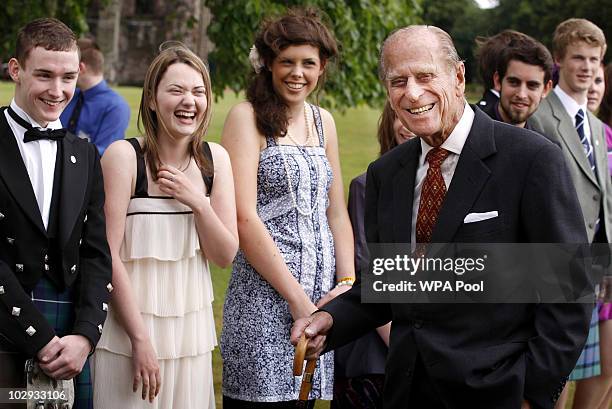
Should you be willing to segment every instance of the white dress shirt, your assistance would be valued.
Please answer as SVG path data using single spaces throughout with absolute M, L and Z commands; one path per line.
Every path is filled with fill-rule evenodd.
M 57 142 L 53 140 L 41 140 L 24 143 L 23 139 L 26 131 L 22 126 L 15 122 L 6 109 L 4 114 L 15 138 L 29 177 L 37 202 L 45 229 L 48 227 L 49 215 L 52 196 L 57 148 Z M 43 128 L 18 106 L 13 98 L 10 105 L 14 112 L 34 127 L 44 129 L 61 129 L 62 125 L 59 119 L 48 124 L 47 128 Z
M 440 167 L 447 191 L 451 183 L 460 155 L 470 131 L 474 120 L 475 113 L 466 101 L 463 114 L 459 121 L 451 133 L 440 147 L 447 150 L 449 154 Z M 416 226 L 422 187 L 429 165 L 425 159 L 427 154 L 433 147 L 429 145 L 422 139 L 420 139 L 421 147 L 421 153 L 419 159 L 419 163 L 416 174 L 412 214 L 411 239 L 411 245 L 413 251 L 416 246 Z
M 583 105 L 578 104 L 576 101 L 557 85 L 554 89 L 555 94 L 557 95 L 566 111 L 572 120 L 575 128 L 576 126 L 576 115 L 579 109 L 582 109 L 585 118 L 583 128 L 584 134 L 592 147 L 592 141 L 590 127 L 587 115 L 587 108 L 586 99 Z M 577 131 L 576 133 L 576 138 L 579 138 Z

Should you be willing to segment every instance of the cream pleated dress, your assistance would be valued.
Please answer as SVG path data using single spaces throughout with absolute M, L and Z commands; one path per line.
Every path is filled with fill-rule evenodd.
M 201 250 L 192 210 L 171 197 L 147 196 L 146 172 L 140 146 L 129 140 L 136 150 L 139 161 L 136 192 L 130 201 L 125 226 L 125 233 L 120 255 L 128 273 L 143 320 L 158 358 L 163 386 L 152 404 L 141 399 L 141 390 L 132 393 L 133 376 L 130 339 L 116 317 L 111 305 L 93 361 L 94 391 L 94 409 L 125 409 L 140 408 L 179 409 L 203 409 L 215 407 L 211 364 L 212 351 L 217 344 L 212 310 L 213 292 L 208 263 Z

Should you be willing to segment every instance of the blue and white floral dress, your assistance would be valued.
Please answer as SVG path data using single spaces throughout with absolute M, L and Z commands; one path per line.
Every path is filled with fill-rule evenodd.
M 257 212 L 272 237 L 291 273 L 298 280 L 314 304 L 334 287 L 335 279 L 335 263 L 333 238 L 325 213 L 329 204 L 328 191 L 332 181 L 333 174 L 325 153 L 323 128 L 319 108 L 308 104 L 313 116 L 318 138 L 318 146 L 297 146 L 280 144 L 272 137 L 267 138 L 267 147 L 261 152 L 257 176 Z M 224 305 L 221 350 L 223 361 L 223 394 L 230 398 L 247 401 L 266 402 L 294 400 L 298 398 L 301 377 L 294 378 L 292 371 L 294 348 L 289 341 L 292 319 L 287 303 L 273 287 L 253 268 L 240 249 L 235 259 Z M 310 399 L 331 399 L 333 394 L 333 353 L 327 353 L 320 358 L 315 372 Z M 293 198 L 288 187 L 293 188 Z

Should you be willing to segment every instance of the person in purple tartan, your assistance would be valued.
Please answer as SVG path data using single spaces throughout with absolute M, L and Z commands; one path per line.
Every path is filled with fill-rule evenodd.
M 88 357 L 98 342 L 105 320 L 111 285 L 111 261 L 105 231 L 103 182 L 97 149 L 91 144 L 64 131 L 59 116 L 74 94 L 79 68 L 79 55 L 75 34 L 65 25 L 56 19 L 42 18 L 33 21 L 22 27 L 17 36 L 15 55 L 8 63 L 8 71 L 15 84 L 15 93 L 10 105 L 0 110 L 0 388 L 15 389 L 25 387 L 24 364 L 28 358 L 36 358 L 47 375 L 55 379 L 74 379 L 76 390 L 75 409 L 92 408 Z M 26 406 L 22 404 L 3 404 L 0 400 L 0 409 Z

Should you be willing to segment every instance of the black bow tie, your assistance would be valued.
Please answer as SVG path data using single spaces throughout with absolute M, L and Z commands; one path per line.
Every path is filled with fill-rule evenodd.
M 25 143 L 44 139 L 53 140 L 60 140 L 64 138 L 66 131 L 65 129 L 47 130 L 42 130 L 35 128 L 31 128 L 26 131 L 23 139 Z
M 15 122 L 16 122 L 26 130 L 23 141 L 26 143 L 33 141 L 42 140 L 46 139 L 49 140 L 60 140 L 65 137 L 66 130 L 62 128 L 63 129 L 59 129 L 51 130 L 52 129 L 43 130 L 33 127 L 32 125 L 22 118 L 9 106 L 8 108 L 8 112 Z

